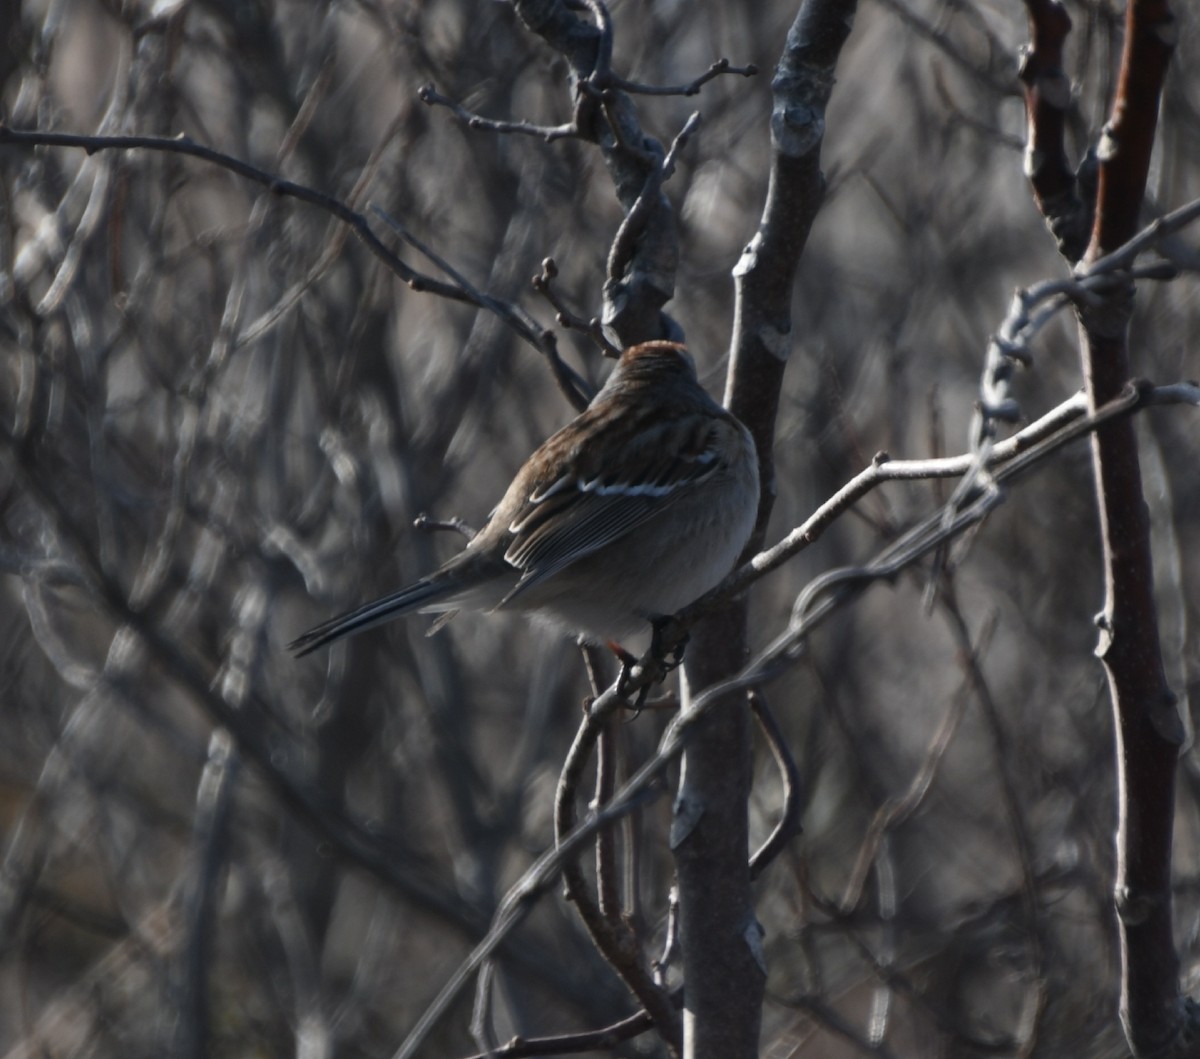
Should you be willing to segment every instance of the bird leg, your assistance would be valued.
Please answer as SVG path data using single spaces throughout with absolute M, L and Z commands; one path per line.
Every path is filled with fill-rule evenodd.
M 639 659 L 612 640 L 606 644 L 622 666 L 616 687 L 618 694 L 624 698 L 632 690 L 637 689 L 637 698 L 629 706 L 637 713 L 642 709 L 652 684 L 661 684 L 668 674 L 681 664 L 689 636 L 686 630 L 670 616 L 655 616 L 650 619 L 652 627 L 652 639 L 648 651 Z
M 649 654 L 654 663 L 661 667 L 664 676 L 682 664 L 685 650 L 690 638 L 689 632 L 670 615 L 665 616 L 659 615 L 650 618 L 652 629 L 652 636 Z
M 621 667 L 617 682 L 617 694 L 624 699 L 634 676 L 634 670 L 638 665 L 639 660 L 615 641 L 608 641 L 606 645 L 617 659 Z M 650 687 L 651 681 L 646 681 L 639 690 L 637 702 L 632 708 L 639 712 Z

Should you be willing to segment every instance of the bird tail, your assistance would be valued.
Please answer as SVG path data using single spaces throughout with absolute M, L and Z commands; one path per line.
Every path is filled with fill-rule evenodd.
M 336 640 L 359 633 L 391 619 L 416 610 L 453 591 L 454 585 L 444 578 L 432 575 L 396 592 L 329 620 L 304 633 L 287 646 L 296 657 L 301 657 Z

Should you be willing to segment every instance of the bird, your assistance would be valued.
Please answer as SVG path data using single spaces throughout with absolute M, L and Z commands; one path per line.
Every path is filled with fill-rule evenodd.
M 715 586 L 729 573 L 747 543 L 756 520 L 760 488 L 756 448 L 748 429 L 700 386 L 692 356 L 683 344 L 659 339 L 626 348 L 606 382 L 578 417 L 548 438 L 523 464 L 484 526 L 445 565 L 410 585 L 316 626 L 287 645 L 297 657 L 410 612 L 442 612 L 434 629 L 460 609 L 524 612 L 594 643 L 606 643 L 616 651 Z

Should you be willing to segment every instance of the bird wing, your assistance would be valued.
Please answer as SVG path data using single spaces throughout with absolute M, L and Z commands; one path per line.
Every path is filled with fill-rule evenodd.
M 708 415 L 681 414 L 638 423 L 627 414 L 604 423 L 595 424 L 577 440 L 561 433 L 546 444 L 578 442 L 565 462 L 567 469 L 552 481 L 526 489 L 524 502 L 508 525 L 513 538 L 504 558 L 523 574 L 503 603 L 580 559 L 617 540 L 673 503 L 684 491 L 712 475 L 721 463 L 721 430 L 728 425 Z

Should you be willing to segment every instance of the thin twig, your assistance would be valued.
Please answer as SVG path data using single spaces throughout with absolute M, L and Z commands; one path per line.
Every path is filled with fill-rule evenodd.
M 948 577 L 940 595 L 942 608 L 947 617 L 973 696 L 979 705 L 990 735 L 995 769 L 999 780 L 1004 809 L 1021 869 L 1020 894 L 1031 967 L 1030 975 L 1035 993 L 1035 1010 L 1039 1015 L 1044 1008 L 1046 997 L 1043 985 L 1044 949 L 1034 861 L 1034 845 L 1027 817 L 1019 795 L 1018 764 L 989 684 L 983 672 L 980 650 L 972 644 L 966 620 L 958 604 L 954 584 Z M 1036 1041 L 1036 1034 L 1030 1032 L 1030 1042 Z M 1030 1054 L 1027 1047 L 1020 1052 L 1022 1056 Z
M 655 960 L 653 969 L 655 980 L 662 988 L 667 988 L 670 968 L 678 954 L 679 936 L 679 896 L 677 886 L 671 885 L 668 895 L 668 904 L 665 935 L 663 943 L 662 954 Z
M 885 1042 L 868 1040 L 845 1018 L 835 1009 L 818 996 L 805 994 L 786 998 L 786 1003 L 807 1013 L 812 1020 L 838 1037 L 842 1038 L 863 1054 L 881 1059 L 899 1059 Z
M 883 836 L 909 819 L 925 800 L 940 764 L 965 714 L 968 698 L 967 689 L 963 688 L 953 699 L 931 739 L 924 758 L 905 791 L 897 797 L 889 799 L 874 815 L 861 844 L 857 858 L 839 902 L 843 914 L 848 914 L 858 906 L 872 864 Z M 996 624 L 994 620 L 981 634 L 973 651 L 982 652 L 990 641 Z
M 421 512 L 413 521 L 412 526 L 416 529 L 423 532 L 452 531 L 460 534 L 470 541 L 476 535 L 477 530 L 458 517 L 447 520 L 434 519 Z
M 452 99 L 438 92 L 431 83 L 420 87 L 417 92 L 418 98 L 427 105 L 444 107 L 449 110 L 461 121 L 471 129 L 489 131 L 504 134 L 516 134 L 536 137 L 548 142 L 566 138 L 578 138 L 582 135 L 574 122 L 551 126 L 544 126 L 524 121 L 507 121 L 486 118 L 463 107 Z
M 197 790 L 192 847 L 189 854 L 181 911 L 185 932 L 178 968 L 179 977 L 176 983 L 178 1016 L 172 1038 L 172 1054 L 183 1059 L 198 1059 L 209 1054 L 211 1020 L 209 974 L 215 928 L 214 920 L 219 901 L 219 883 L 225 870 L 231 838 L 230 830 L 231 812 L 241 761 L 229 732 L 218 728 L 210 735 L 207 761 Z
M 654 1022 L 644 1010 L 609 1026 L 593 1031 L 533 1038 L 516 1038 L 507 1044 L 491 1051 L 477 1054 L 467 1059 L 521 1059 L 537 1056 L 554 1056 L 575 1053 L 609 1051 L 619 1044 L 633 1039 L 654 1028 Z
M 660 96 L 691 96 L 699 93 L 702 86 L 715 78 L 725 74 L 752 77 L 759 72 L 757 65 L 733 66 L 727 58 L 722 58 L 715 61 L 704 73 L 693 80 L 682 85 L 670 86 L 656 86 L 628 80 L 615 75 L 610 78 L 612 86 L 633 94 Z
M 372 212 L 383 221 L 406 243 L 434 264 L 443 272 L 478 305 L 489 309 L 502 318 L 507 310 L 521 314 L 530 330 L 537 328 L 536 322 L 521 308 L 494 298 L 478 289 L 434 250 L 413 234 L 398 220 L 377 206 L 372 206 Z M 587 405 L 588 384 L 577 373 L 562 361 L 557 349 L 557 343 L 552 333 L 543 332 L 541 350 L 546 357 L 560 389 L 578 411 Z
M 549 302 L 556 311 L 557 322 L 562 326 L 585 334 L 597 345 L 606 357 L 617 360 L 621 353 L 620 348 L 609 340 L 605 334 L 601 322 L 597 317 L 585 318 L 573 312 L 554 288 L 553 281 L 558 275 L 557 265 L 552 257 L 543 258 L 541 273 L 531 278 L 531 287 Z

